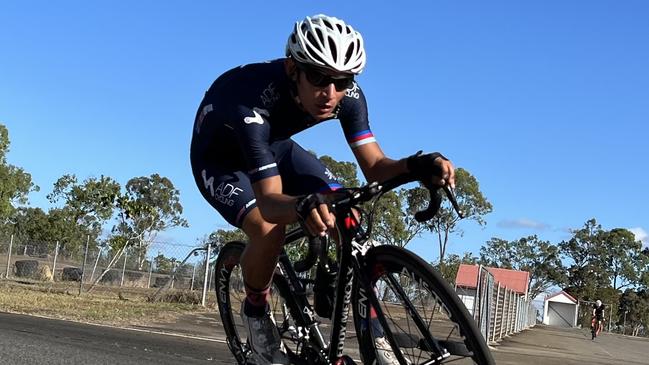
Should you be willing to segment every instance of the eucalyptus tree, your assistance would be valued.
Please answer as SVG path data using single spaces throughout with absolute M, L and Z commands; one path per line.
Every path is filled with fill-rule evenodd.
M 524 271 L 530 274 L 528 285 L 530 298 L 534 298 L 547 291 L 550 287 L 563 284 L 567 280 L 561 258 L 559 247 L 547 241 L 539 239 L 536 234 L 513 241 L 509 241 L 498 238 L 492 238 L 480 250 L 480 263 L 487 266 Z
M 473 221 L 482 226 L 487 225 L 484 216 L 492 211 L 492 205 L 482 193 L 477 179 L 466 170 L 462 168 L 455 169 L 456 183 L 455 195 L 459 206 L 464 215 L 463 221 Z M 460 225 L 460 220 L 446 196 L 440 190 L 437 194 L 442 194 L 442 204 L 436 216 L 428 222 L 424 222 L 425 229 L 434 233 L 437 237 L 439 248 L 439 263 L 442 264 L 447 250 L 450 236 L 453 235 L 463 236 L 464 232 Z M 410 191 L 408 197 L 408 211 L 410 215 L 416 211 L 419 211 L 427 207 L 428 201 L 428 191 L 421 187 L 417 187 Z
M 73 174 L 65 174 L 54 183 L 53 191 L 46 196 L 52 204 L 63 200 L 63 207 L 51 212 L 60 220 L 67 222 L 68 230 L 61 230 L 59 239 L 63 247 L 70 246 L 80 246 L 86 241 L 79 238 L 79 232 L 83 232 L 91 237 L 93 241 L 97 241 L 103 226 L 113 215 L 115 208 L 115 202 L 120 193 L 120 184 L 108 176 L 90 177 L 80 183 L 77 177 Z
M 118 221 L 112 231 L 113 235 L 121 238 L 117 241 L 121 246 L 122 251 L 128 246 L 133 247 L 138 256 L 138 267 L 141 268 L 145 260 L 148 249 L 159 233 L 174 227 L 188 227 L 188 223 L 182 216 L 183 208 L 180 202 L 179 192 L 168 178 L 156 174 L 146 177 L 138 177 L 130 179 L 125 186 L 125 192 L 117 199 Z
M 607 270 L 614 289 L 618 290 L 630 286 L 634 287 L 641 284 L 642 280 L 642 276 L 649 268 L 649 257 L 643 253 L 641 241 L 637 240 L 634 234 L 629 230 L 622 228 L 616 228 L 604 233 L 603 241 L 605 253 L 604 258 Z
M 595 300 L 599 289 L 611 286 L 609 276 L 606 259 L 607 251 L 605 243 L 606 233 L 594 218 L 587 221 L 582 228 L 572 231 L 573 237 L 566 241 L 562 241 L 559 245 L 562 256 L 566 259 L 568 267 L 567 290 L 579 299 Z
M 28 194 L 33 191 L 38 191 L 39 187 L 32 182 L 31 175 L 19 167 L 12 165 L 7 162 L 7 155 L 10 146 L 9 133 L 5 125 L 0 124 L 0 224 L 6 224 L 9 220 L 17 207 L 28 203 Z

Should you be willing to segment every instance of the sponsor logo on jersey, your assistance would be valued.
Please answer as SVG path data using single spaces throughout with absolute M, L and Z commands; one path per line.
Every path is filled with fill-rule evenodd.
M 207 177 L 207 170 L 202 170 L 201 176 L 202 174 L 203 182 L 205 187 L 208 191 L 211 196 L 218 202 L 227 206 L 233 206 L 234 202 L 236 198 L 243 190 L 231 184 L 225 182 L 221 182 L 215 189 L 214 184 L 214 176 Z
M 254 116 L 250 117 L 245 117 L 243 121 L 247 124 L 253 124 L 253 123 L 262 125 L 264 122 L 262 115 L 267 117 L 269 116 L 269 112 L 267 110 L 255 107 L 254 106 L 253 111 Z
M 272 82 L 261 92 L 260 98 L 265 108 L 272 108 L 275 103 L 279 100 L 280 96 Z
M 359 99 L 360 95 L 358 85 L 356 82 L 353 82 L 353 84 L 352 88 L 346 90 L 345 96 L 353 98 L 358 99 Z

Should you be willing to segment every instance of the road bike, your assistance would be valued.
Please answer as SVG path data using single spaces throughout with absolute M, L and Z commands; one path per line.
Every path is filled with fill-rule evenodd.
M 371 230 L 376 202 L 384 193 L 416 180 L 407 173 L 381 183 L 372 183 L 359 188 L 339 189 L 325 196 L 336 217 L 336 242 L 327 239 L 309 238 L 307 253 L 299 259 L 290 259 L 288 252 L 308 238 L 300 226 L 287 232 L 284 247 L 273 278 L 270 303 L 271 312 L 292 364 L 354 364 L 353 356 L 345 352 L 345 341 L 349 336 L 347 326 L 351 309 L 360 359 L 365 364 L 376 364 L 381 351 L 386 351 L 400 364 L 437 364 L 441 363 L 495 365 L 488 347 L 471 316 L 452 288 L 431 265 L 410 250 L 392 245 L 379 245 L 371 239 Z M 241 270 L 239 262 L 246 243 L 229 242 L 219 251 L 215 271 L 217 301 L 228 344 L 238 364 L 253 364 L 246 331 L 239 314 L 245 295 Z M 428 208 L 414 215 L 419 222 L 433 218 L 440 206 L 442 198 L 437 188 L 429 187 L 430 199 Z M 460 216 L 460 209 L 451 189 L 444 186 L 443 190 Z

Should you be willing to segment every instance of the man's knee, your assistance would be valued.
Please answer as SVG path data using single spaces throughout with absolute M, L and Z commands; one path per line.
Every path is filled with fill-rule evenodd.
M 243 230 L 250 239 L 255 241 L 264 240 L 283 241 L 284 237 L 284 226 L 268 222 L 264 220 L 258 208 L 254 208 L 245 216 L 242 226 Z

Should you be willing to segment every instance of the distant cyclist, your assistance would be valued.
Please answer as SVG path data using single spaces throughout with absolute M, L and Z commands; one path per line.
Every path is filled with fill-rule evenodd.
M 604 312 L 605 307 L 600 300 L 597 300 L 593 306 L 592 317 L 593 321 L 592 338 L 593 339 L 603 330 Z
M 380 181 L 409 172 L 425 183 L 437 185 L 454 184 L 454 168 L 450 161 L 438 153 L 418 154 L 396 161 L 385 156 L 370 128 L 365 95 L 354 78 L 365 68 L 366 58 L 362 35 L 342 20 L 324 15 L 316 15 L 297 22 L 288 39 L 285 58 L 240 66 L 230 70 L 218 77 L 207 91 L 196 114 L 191 145 L 191 164 L 196 183 L 203 196 L 230 224 L 243 229 L 250 239 L 241 259 L 246 295 L 242 310 L 242 317 L 250 335 L 249 342 L 258 364 L 289 364 L 269 309 L 270 286 L 284 237 L 286 225 L 301 221 L 311 234 L 322 236 L 335 226 L 335 218 L 320 195 L 342 187 L 321 162 L 290 138 L 297 133 L 327 120 L 338 119 L 345 137 L 367 181 Z M 376 340 L 379 351 L 379 364 L 394 364 L 396 360 L 384 338 L 378 336 Z M 429 178 L 433 170 L 438 171 L 439 178 Z

